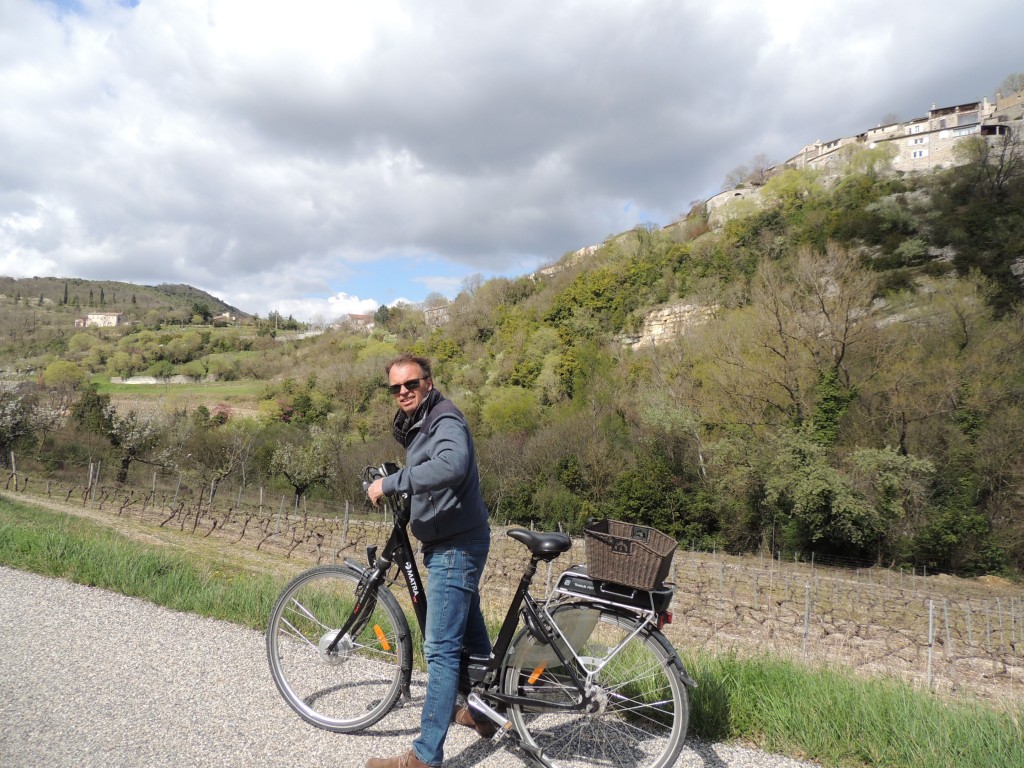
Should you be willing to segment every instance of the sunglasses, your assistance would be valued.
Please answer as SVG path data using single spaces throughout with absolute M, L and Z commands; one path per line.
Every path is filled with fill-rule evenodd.
M 389 385 L 388 390 L 393 395 L 398 395 L 403 387 L 410 392 L 418 390 L 422 383 L 423 379 L 419 378 L 414 378 L 399 384 Z

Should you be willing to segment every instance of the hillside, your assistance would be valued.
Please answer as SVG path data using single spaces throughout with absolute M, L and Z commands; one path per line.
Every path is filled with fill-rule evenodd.
M 15 363 L 58 351 L 75 330 L 75 320 L 85 317 L 89 312 L 120 312 L 126 324 L 141 323 L 156 327 L 161 324 L 190 322 L 198 307 L 213 316 L 228 312 L 243 321 L 250 317 L 246 313 L 203 291 L 187 285 L 169 284 L 150 286 L 122 282 L 48 277 L 14 278 L 0 275 L 0 365 L 10 366 Z
M 695 549 L 783 553 L 789 558 L 877 563 L 969 575 L 1024 571 L 1024 346 L 1018 266 L 1024 256 L 1024 167 L 1004 165 L 982 140 L 968 163 L 930 174 L 894 174 L 871 149 L 849 157 L 850 172 L 830 179 L 808 169 L 786 169 L 765 181 L 756 204 L 735 206 L 715 227 L 701 206 L 671 228 L 635 228 L 526 278 L 492 280 L 467 288 L 448 307 L 448 323 L 428 325 L 420 308 L 400 305 L 377 313 L 375 329 L 337 329 L 306 340 L 275 341 L 273 329 L 216 328 L 184 321 L 69 333 L 71 307 L 9 302 L 22 318 L 60 318 L 68 324 L 48 337 L 34 330 L 5 337 L 7 354 L 42 374 L 0 395 L 0 459 L 16 452 L 20 471 L 75 485 L 99 457 L 113 483 L 212 491 L 223 484 L 259 485 L 278 495 L 327 501 L 357 495 L 354 478 L 365 464 L 398 457 L 389 430 L 394 404 L 381 386 L 383 365 L 399 351 L 411 350 L 433 359 L 436 384 L 464 410 L 475 435 L 487 504 L 498 519 L 577 531 L 587 517 L 604 515 L 657 526 Z M 158 378 L 149 389 L 114 388 L 105 382 L 144 373 Z M 662 318 L 658 343 L 635 344 L 654 318 Z M 85 387 L 85 376 L 105 383 L 99 394 Z M 171 386 L 173 374 L 194 383 Z

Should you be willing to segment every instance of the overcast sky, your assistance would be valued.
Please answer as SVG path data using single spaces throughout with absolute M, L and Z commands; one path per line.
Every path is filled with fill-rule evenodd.
M 1024 70 L 1024 2 L 989 0 L 953 4 L 914 0 L 713 0 L 460 1 L 456 0 L 0 0 L 0 274 L 192 284 L 248 312 L 327 320 L 402 300 L 418 302 L 434 291 L 453 298 L 467 276 L 521 275 L 640 223 L 665 224 L 720 189 L 726 174 L 760 154 L 781 162 L 810 142 L 859 133 L 891 114 L 907 120 L 931 109 L 992 97 L 1006 75 Z

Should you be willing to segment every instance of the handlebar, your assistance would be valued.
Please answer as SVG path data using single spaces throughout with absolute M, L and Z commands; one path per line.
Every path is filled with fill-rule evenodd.
M 397 521 L 403 524 L 407 524 L 411 515 L 411 500 L 407 493 L 383 495 L 385 507 L 390 507 L 394 512 Z M 378 466 L 367 466 L 360 475 L 364 494 L 368 492 L 370 485 L 376 480 L 397 472 L 399 468 L 397 464 L 390 462 L 385 462 Z

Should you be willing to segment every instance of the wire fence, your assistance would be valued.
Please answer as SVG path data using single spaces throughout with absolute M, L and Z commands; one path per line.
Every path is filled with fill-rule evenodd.
M 755 652 L 764 650 L 798 660 L 844 666 L 859 671 L 898 677 L 916 686 L 954 695 L 962 692 L 989 699 L 1024 701 L 1024 594 L 1018 586 L 996 579 L 992 585 L 945 576 L 920 576 L 885 568 L 840 570 L 770 558 L 736 557 L 681 551 L 676 555 L 675 578 L 679 587 L 673 604 L 684 625 L 685 643 Z
M 771 555 L 741 556 L 678 549 L 670 576 L 676 586 L 666 633 L 681 650 L 731 651 L 741 654 L 771 653 L 805 663 L 839 666 L 868 674 L 897 677 L 917 687 L 952 696 L 963 694 L 1001 702 L 1024 702 L 1024 589 L 1002 579 L 972 580 L 892 569 L 824 566 L 812 557 L 806 563 Z M 229 544 L 277 554 L 300 563 L 329 563 L 351 558 L 363 561 L 366 546 L 383 545 L 391 523 L 364 501 L 311 502 L 257 488 L 200 488 L 183 483 L 139 489 L 88 482 L 76 486 L 49 480 L 36 482 L 12 473 L 5 488 L 19 496 L 67 508 L 77 506 L 203 537 L 216 536 Z M 499 622 L 527 558 L 523 546 L 504 535 L 508 525 L 492 525 L 492 549 L 481 587 L 488 617 Z M 574 549 L 539 573 L 549 587 L 566 566 L 586 562 L 584 541 L 574 540 Z

